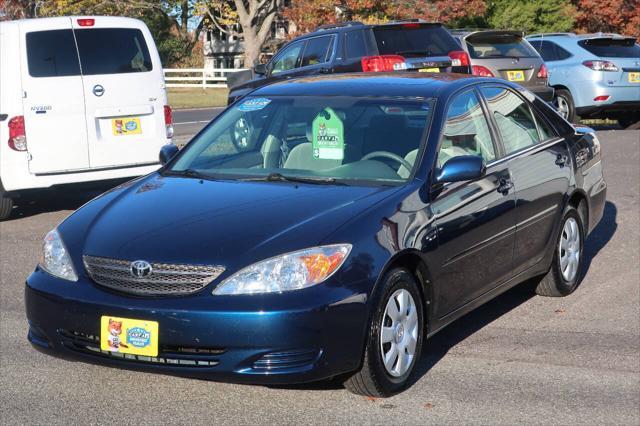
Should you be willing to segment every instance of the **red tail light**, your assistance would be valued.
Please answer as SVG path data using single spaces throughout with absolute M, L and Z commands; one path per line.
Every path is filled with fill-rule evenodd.
M 545 64 L 542 64 L 537 74 L 537 78 L 542 79 L 547 79 L 548 77 L 548 73 L 547 68 Z
M 406 28 L 419 28 L 420 26 L 420 24 L 418 23 L 405 23 L 401 25 L 403 26 L 401 27 Z
M 77 20 L 78 25 L 82 27 L 90 27 L 94 26 L 95 22 L 95 19 L 91 18 L 81 18 Z
M 362 68 L 363 72 L 382 72 L 400 70 L 406 69 L 405 58 L 398 55 L 382 55 L 378 56 L 368 56 L 361 59 Z
M 594 101 L 598 102 L 602 102 L 606 101 L 611 97 L 608 95 L 601 95 L 594 98 Z
M 172 110 L 170 106 L 165 104 L 164 109 L 164 116 L 166 131 L 166 137 L 170 140 L 173 136 L 174 132 L 172 120 Z
M 9 120 L 8 124 L 9 132 L 9 137 L 8 144 L 10 148 L 16 151 L 27 151 L 27 146 L 26 133 L 25 129 L 24 116 L 15 116 Z
M 448 53 L 448 55 L 452 62 L 452 66 L 456 67 L 465 66 L 469 66 L 470 62 L 469 57 L 467 53 L 463 51 L 452 51 Z
M 492 77 L 494 76 L 492 72 L 490 70 L 483 66 L 477 65 L 473 65 L 472 68 L 472 74 L 478 76 L 488 77 Z
M 595 71 L 609 71 L 614 72 L 618 71 L 618 67 L 613 63 L 609 61 L 597 60 L 591 61 L 583 61 L 583 65 Z

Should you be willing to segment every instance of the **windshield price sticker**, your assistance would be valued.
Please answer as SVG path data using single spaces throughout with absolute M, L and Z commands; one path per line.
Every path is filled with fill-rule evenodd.
M 312 125 L 313 149 L 313 156 L 317 159 L 344 160 L 344 129 L 343 122 L 331 108 L 326 108 L 318 114 L 313 121 Z
M 256 111 L 261 110 L 267 106 L 272 100 L 265 98 L 256 98 L 250 99 L 245 101 L 238 106 L 238 110 L 245 112 Z

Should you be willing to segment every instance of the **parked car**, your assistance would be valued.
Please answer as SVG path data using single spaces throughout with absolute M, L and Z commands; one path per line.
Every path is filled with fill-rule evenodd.
M 171 142 L 172 134 L 171 110 L 167 104 L 162 67 L 152 36 L 143 22 L 133 19 L 109 17 L 61 17 L 0 22 L 0 156 L 0 220 L 7 218 L 11 212 L 13 200 L 28 191 L 63 184 L 131 177 L 146 174 L 158 168 L 157 152 L 161 146 Z
M 543 101 L 517 85 L 499 79 L 412 73 L 358 74 L 297 78 L 260 88 L 219 115 L 178 154 L 175 145 L 162 148 L 163 167 L 156 172 L 111 190 L 79 209 L 44 237 L 42 261 L 26 281 L 26 306 L 31 344 L 43 352 L 73 359 L 128 368 L 213 379 L 259 383 L 297 383 L 343 376 L 350 391 L 384 397 L 404 389 L 416 367 L 425 339 L 468 312 L 524 280 L 539 276 L 538 295 L 563 296 L 572 293 L 581 281 L 585 239 L 602 217 L 606 192 L 597 137 L 592 131 L 575 129 Z M 239 119 L 251 124 L 247 144 L 236 145 L 231 136 Z
M 541 55 L 549 68 L 549 84 L 555 88 L 557 107 L 561 114 L 570 121 L 576 120 L 578 116 L 586 118 L 604 118 L 617 119 L 624 128 L 640 119 L 640 48 L 635 38 L 603 33 L 578 35 L 572 33 L 533 34 L 526 38 Z
M 470 73 L 469 58 L 442 24 L 438 23 L 429 23 L 419 20 L 409 20 L 369 26 L 359 22 L 351 22 L 321 26 L 315 31 L 296 38 L 287 44 L 266 64 L 262 64 L 255 67 L 252 80 L 240 83 L 241 74 L 235 72 L 230 82 L 229 104 L 253 90 L 266 84 L 298 76 L 354 72 L 378 72 L 404 70 L 423 72 L 447 72 Z
M 489 30 L 452 30 L 452 34 L 460 43 L 464 51 L 469 55 L 473 75 L 503 78 L 521 85 L 548 102 L 553 100 L 553 88 L 548 85 L 548 75 L 546 65 L 538 53 L 526 40 L 522 31 Z

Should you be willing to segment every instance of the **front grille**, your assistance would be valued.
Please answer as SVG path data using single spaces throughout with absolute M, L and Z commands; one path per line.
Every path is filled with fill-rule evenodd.
M 62 342 L 64 346 L 73 351 L 105 358 L 110 358 L 146 364 L 165 364 L 170 366 L 189 367 L 212 367 L 217 366 L 220 362 L 218 357 L 226 352 L 225 349 L 217 348 L 195 348 L 162 346 L 157 357 L 153 357 L 140 355 L 126 354 L 104 350 L 100 349 L 100 338 L 96 335 L 75 331 L 61 329 L 57 331 L 62 338 Z
M 148 296 L 157 295 L 182 295 L 194 293 L 202 289 L 219 276 L 225 269 L 221 266 L 212 266 L 156 263 L 151 263 L 151 273 L 141 278 L 136 277 L 130 272 L 131 261 L 90 256 L 84 255 L 83 259 L 86 270 L 90 277 L 99 285 L 125 293 Z

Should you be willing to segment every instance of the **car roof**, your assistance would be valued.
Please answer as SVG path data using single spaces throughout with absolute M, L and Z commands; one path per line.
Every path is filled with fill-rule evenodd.
M 581 40 L 599 38 L 626 39 L 635 37 L 630 36 L 626 36 L 615 33 L 604 33 L 601 32 L 597 33 L 580 34 L 570 33 L 545 33 L 533 34 L 526 37 L 528 39 L 540 39 L 547 38 L 560 39 Z
M 455 90 L 473 83 L 494 81 L 505 84 L 504 80 L 461 74 L 446 73 L 436 74 L 401 72 L 391 72 L 389 73 L 351 73 L 301 77 L 273 83 L 262 87 L 252 92 L 250 96 L 275 96 L 279 95 L 288 96 L 337 96 L 370 97 L 398 97 L 413 98 L 418 97 L 425 98 L 436 97 L 445 92 Z
M 297 39 L 295 40 L 315 36 L 321 33 L 329 33 L 345 31 L 351 31 L 355 29 L 377 28 L 382 27 L 389 27 L 400 26 L 408 24 L 414 24 L 428 26 L 443 26 L 443 24 L 439 22 L 432 22 L 419 19 L 409 19 L 405 20 L 398 20 L 375 24 L 366 24 L 359 21 L 352 21 L 330 24 L 319 26 L 315 30 L 295 38 Z

